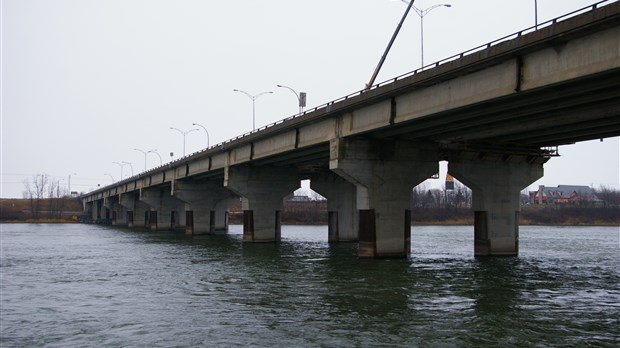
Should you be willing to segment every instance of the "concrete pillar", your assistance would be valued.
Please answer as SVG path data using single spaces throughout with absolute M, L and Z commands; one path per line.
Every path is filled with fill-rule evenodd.
M 247 165 L 226 167 L 224 186 L 242 197 L 242 207 L 244 214 L 244 242 L 270 242 L 279 241 L 281 237 L 281 220 L 280 215 L 284 198 L 300 187 L 300 180 L 295 171 L 286 167 L 276 167 L 268 166 L 254 167 Z
M 356 186 L 356 203 L 359 215 L 359 243 L 358 256 L 363 258 L 406 257 L 410 256 L 411 217 L 410 213 L 413 187 L 438 172 L 438 150 L 435 144 L 418 143 L 402 141 L 338 138 L 330 142 L 330 169 Z
M 94 202 L 92 201 L 88 201 L 83 200 L 83 211 L 84 215 L 90 216 L 92 219 L 93 215 L 94 207 Z
M 155 188 L 151 189 L 140 189 L 140 200 L 150 206 L 149 221 L 149 226 L 152 231 L 163 230 L 172 230 L 178 222 L 178 217 L 180 214 L 185 212 L 185 203 L 178 199 L 170 195 L 170 188 Z M 173 218 L 175 219 L 174 224 L 173 223 Z
M 483 160 L 476 158 L 449 160 L 449 173 L 469 187 L 472 191 L 473 208 L 475 212 L 474 235 L 475 241 L 474 252 L 475 256 L 518 256 L 518 240 L 520 201 L 520 191 L 530 184 L 543 176 L 543 163 L 547 160 L 542 157 L 530 158 L 523 156 L 503 156 L 504 159 L 498 158 L 494 160 L 489 159 Z
M 99 221 L 103 218 L 104 214 L 103 199 L 99 199 L 94 202 L 94 208 L 92 212 L 92 216 L 93 220 L 98 222 Z
M 211 232 L 216 234 L 223 233 L 227 233 L 229 226 L 229 220 L 228 213 L 229 207 L 238 202 L 240 198 L 235 195 L 231 193 L 232 197 L 227 198 L 220 201 L 215 204 L 215 210 L 212 212 L 214 213 L 211 219 L 211 225 L 212 227 Z
M 131 228 L 132 227 L 149 227 L 146 224 L 151 216 L 147 219 L 146 214 L 150 211 L 150 207 L 146 203 L 139 201 L 139 192 L 130 192 L 126 193 L 120 194 L 119 203 L 126 209 L 127 213 L 127 226 Z
M 126 210 L 119 202 L 119 195 L 115 195 L 105 198 L 104 199 L 104 206 L 108 208 L 110 212 L 110 222 L 112 226 L 122 226 L 126 225 Z
M 356 186 L 336 174 L 332 172 L 327 172 L 312 177 L 310 184 L 311 188 L 327 199 L 328 221 L 328 242 L 345 242 L 358 241 L 358 214 L 356 206 Z
M 228 208 L 231 202 L 238 199 L 232 192 L 224 188 L 221 183 L 211 181 L 207 181 L 199 183 L 186 183 L 179 181 L 175 181 L 172 190 L 172 195 L 176 198 L 186 203 L 184 218 L 186 219 L 185 229 L 185 233 L 189 235 L 197 234 L 218 233 L 224 233 L 228 231 L 228 217 L 227 219 Z

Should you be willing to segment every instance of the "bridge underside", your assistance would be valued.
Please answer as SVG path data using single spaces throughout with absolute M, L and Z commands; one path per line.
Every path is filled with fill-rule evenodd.
M 524 92 L 515 93 L 499 98 L 437 113 L 430 116 L 402 123 L 397 127 L 387 127 L 382 130 L 373 131 L 372 136 L 376 138 L 394 138 L 410 140 L 423 140 L 441 143 L 468 146 L 472 144 L 486 145 L 491 144 L 498 147 L 531 147 L 536 148 L 568 144 L 588 140 L 617 136 L 620 128 L 620 68 L 602 74 L 597 74 Z

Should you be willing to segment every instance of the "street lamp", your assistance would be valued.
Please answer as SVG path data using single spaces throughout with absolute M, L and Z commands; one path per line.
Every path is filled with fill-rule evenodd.
M 73 174 L 69 174 L 68 179 L 68 186 L 69 196 L 71 196 L 71 176 L 74 175 L 78 175 L 75 173 L 71 173 Z
M 133 168 L 132 163 L 124 161 L 120 162 L 124 165 L 129 165 L 131 169 L 132 173 L 131 176 L 135 175 L 134 174 L 134 172 Z
M 160 166 L 164 165 L 163 164 L 162 158 L 160 154 L 157 151 L 157 149 L 153 149 L 155 150 L 152 150 L 152 153 L 156 154 L 159 158 L 160 162 Z
M 256 95 L 252 95 L 244 91 L 236 89 L 233 89 L 233 91 L 242 93 L 244 94 L 252 100 L 253 114 L 253 130 L 257 129 L 256 128 L 255 123 L 255 101 L 261 96 L 265 94 L 269 94 L 273 93 L 272 91 L 268 91 L 262 92 Z
M 121 173 L 120 180 L 124 179 L 123 178 L 123 167 L 124 165 L 118 162 L 111 162 L 118 165 L 119 165 Z
M 535 28 L 538 29 L 538 11 L 537 0 L 534 0 L 535 14 Z
M 303 107 L 307 106 L 306 105 L 306 93 L 302 92 L 298 94 L 295 90 L 290 87 L 278 84 L 277 87 L 284 88 L 288 89 L 294 93 L 298 100 L 299 109 L 299 113 L 300 115 L 303 111 Z
M 421 32 L 421 66 L 424 67 L 424 52 L 423 43 L 424 39 L 423 28 L 423 20 L 424 16 L 434 9 L 440 7 L 450 7 L 453 5 L 447 4 L 437 4 L 422 10 L 417 8 L 416 6 L 412 6 L 412 7 L 416 13 L 417 13 L 420 18 Z M 403 2 L 407 4 L 409 4 L 409 0 L 400 0 Z
M 141 152 L 144 154 L 144 172 L 146 172 L 147 160 L 147 154 L 150 153 L 156 153 L 157 149 L 145 151 L 137 148 L 134 148 L 134 150 Z M 161 155 L 160 157 L 160 163 L 161 161 Z
M 107 173 L 105 173 L 103 174 L 109 176 L 112 180 L 113 184 L 115 181 L 112 175 Z
M 209 148 L 209 134 L 205 126 L 202 125 L 197 123 L 192 123 L 192 125 L 197 126 L 199 126 L 203 128 L 207 135 L 207 148 Z
M 171 130 L 175 130 L 179 132 L 183 135 L 183 156 L 185 156 L 185 146 L 186 142 L 185 142 L 187 134 L 193 131 L 199 131 L 199 129 L 194 128 L 187 131 L 183 131 L 179 129 L 174 127 L 170 127 Z

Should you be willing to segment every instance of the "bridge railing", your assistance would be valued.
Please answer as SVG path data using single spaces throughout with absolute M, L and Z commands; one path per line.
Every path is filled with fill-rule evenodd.
M 546 27 L 552 26 L 561 21 L 595 10 L 599 8 L 618 1 L 619 0 L 603 0 L 534 26 L 529 27 L 520 31 L 500 38 L 484 44 L 424 66 L 390 79 L 378 83 L 372 86 L 368 89 L 363 89 L 320 105 L 313 108 L 286 118 L 264 126 L 193 153 L 186 155 L 175 160 L 141 173 L 135 176 L 156 171 L 161 168 L 211 150 L 224 147 L 227 145 L 249 136 L 263 131 L 278 125 L 306 115 L 314 113 L 322 109 L 329 111 L 333 105 L 361 95 L 377 88 L 391 84 L 403 79 L 413 76 L 422 72 L 436 68 L 449 62 L 455 61 L 464 57 L 490 48 Z M 118 182 L 131 181 L 132 177 Z
M 460 59 L 471 54 L 488 49 L 501 43 L 515 39 L 524 35 L 546 27 L 552 26 L 558 22 L 564 20 L 595 10 L 598 8 L 619 0 L 604 0 L 561 16 L 503 37 L 441 60 L 395 77 L 378 83 L 374 85 L 369 89 L 363 89 L 339 98 L 305 111 L 267 125 L 220 143 L 209 148 L 218 148 L 247 136 L 264 130 L 285 122 L 317 111 L 324 108 L 328 109 L 335 104 L 363 94 L 369 91 L 383 86 L 388 85 L 405 78 L 411 77 L 424 71 L 433 69 L 443 64 Z M 199 153 L 209 149 L 205 149 L 198 152 Z

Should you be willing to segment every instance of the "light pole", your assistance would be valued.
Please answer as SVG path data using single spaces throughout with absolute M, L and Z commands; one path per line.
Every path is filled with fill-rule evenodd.
M 265 94 L 269 94 L 273 93 L 272 91 L 268 91 L 262 92 L 256 95 L 252 95 L 244 91 L 236 89 L 233 89 L 233 91 L 242 93 L 244 94 L 252 100 L 253 116 L 253 130 L 257 129 L 256 128 L 255 123 L 255 101 L 261 96 Z
M 536 31 L 538 28 L 538 13 L 537 0 L 534 0 L 535 14 L 535 25 Z
M 152 152 L 158 156 L 160 161 L 160 166 L 164 165 L 163 164 L 162 158 L 160 154 L 158 153 L 156 149 L 152 150 Z
M 109 176 L 112 180 L 113 184 L 115 181 L 112 175 L 107 173 L 105 173 L 103 174 Z
M 123 167 L 124 165 L 118 162 L 111 162 L 118 165 L 119 165 L 121 173 L 120 180 L 124 179 L 123 178 Z
M 197 126 L 199 126 L 203 128 L 207 135 L 207 148 L 209 148 L 209 143 L 210 137 L 208 132 L 205 126 L 202 125 L 197 123 L 192 123 L 192 125 Z
M 412 6 L 414 10 L 418 15 L 420 17 L 421 33 L 421 66 L 424 67 L 424 43 L 423 22 L 424 16 L 434 9 L 440 7 L 450 7 L 453 5 L 447 4 L 437 4 L 422 10 L 417 8 L 416 6 Z M 409 0 L 400 0 L 403 2 L 407 4 L 409 4 Z
M 150 153 L 156 153 L 157 149 L 145 151 L 137 148 L 134 148 L 134 150 L 141 152 L 144 154 L 144 172 L 146 172 L 147 160 L 147 154 Z M 161 155 L 160 157 L 160 163 L 161 161 Z
M 277 87 L 284 88 L 288 89 L 294 93 L 298 100 L 299 109 L 299 113 L 300 115 L 303 111 L 303 107 L 307 106 L 306 105 L 306 93 L 302 92 L 298 94 L 295 90 L 290 87 L 278 84 Z
M 174 127 L 170 127 L 171 130 L 175 130 L 179 132 L 183 135 L 183 156 L 185 156 L 185 146 L 186 142 L 185 142 L 187 134 L 193 131 L 199 131 L 199 129 L 195 128 L 191 129 L 187 131 L 183 131 L 179 129 Z
M 118 165 L 120 165 L 119 166 L 121 170 L 121 179 L 119 180 L 123 180 L 123 168 L 125 165 L 129 165 L 131 167 L 132 171 L 132 177 L 133 175 L 133 167 L 131 163 L 129 162 L 123 161 L 121 162 L 111 162 Z
M 120 162 L 124 165 L 129 165 L 131 169 L 132 173 L 131 176 L 135 175 L 134 174 L 134 172 L 133 168 L 132 163 L 124 161 Z
M 73 174 L 69 174 L 68 179 L 68 186 L 69 196 L 71 196 L 71 176 L 74 175 L 78 175 L 75 173 L 71 173 Z

